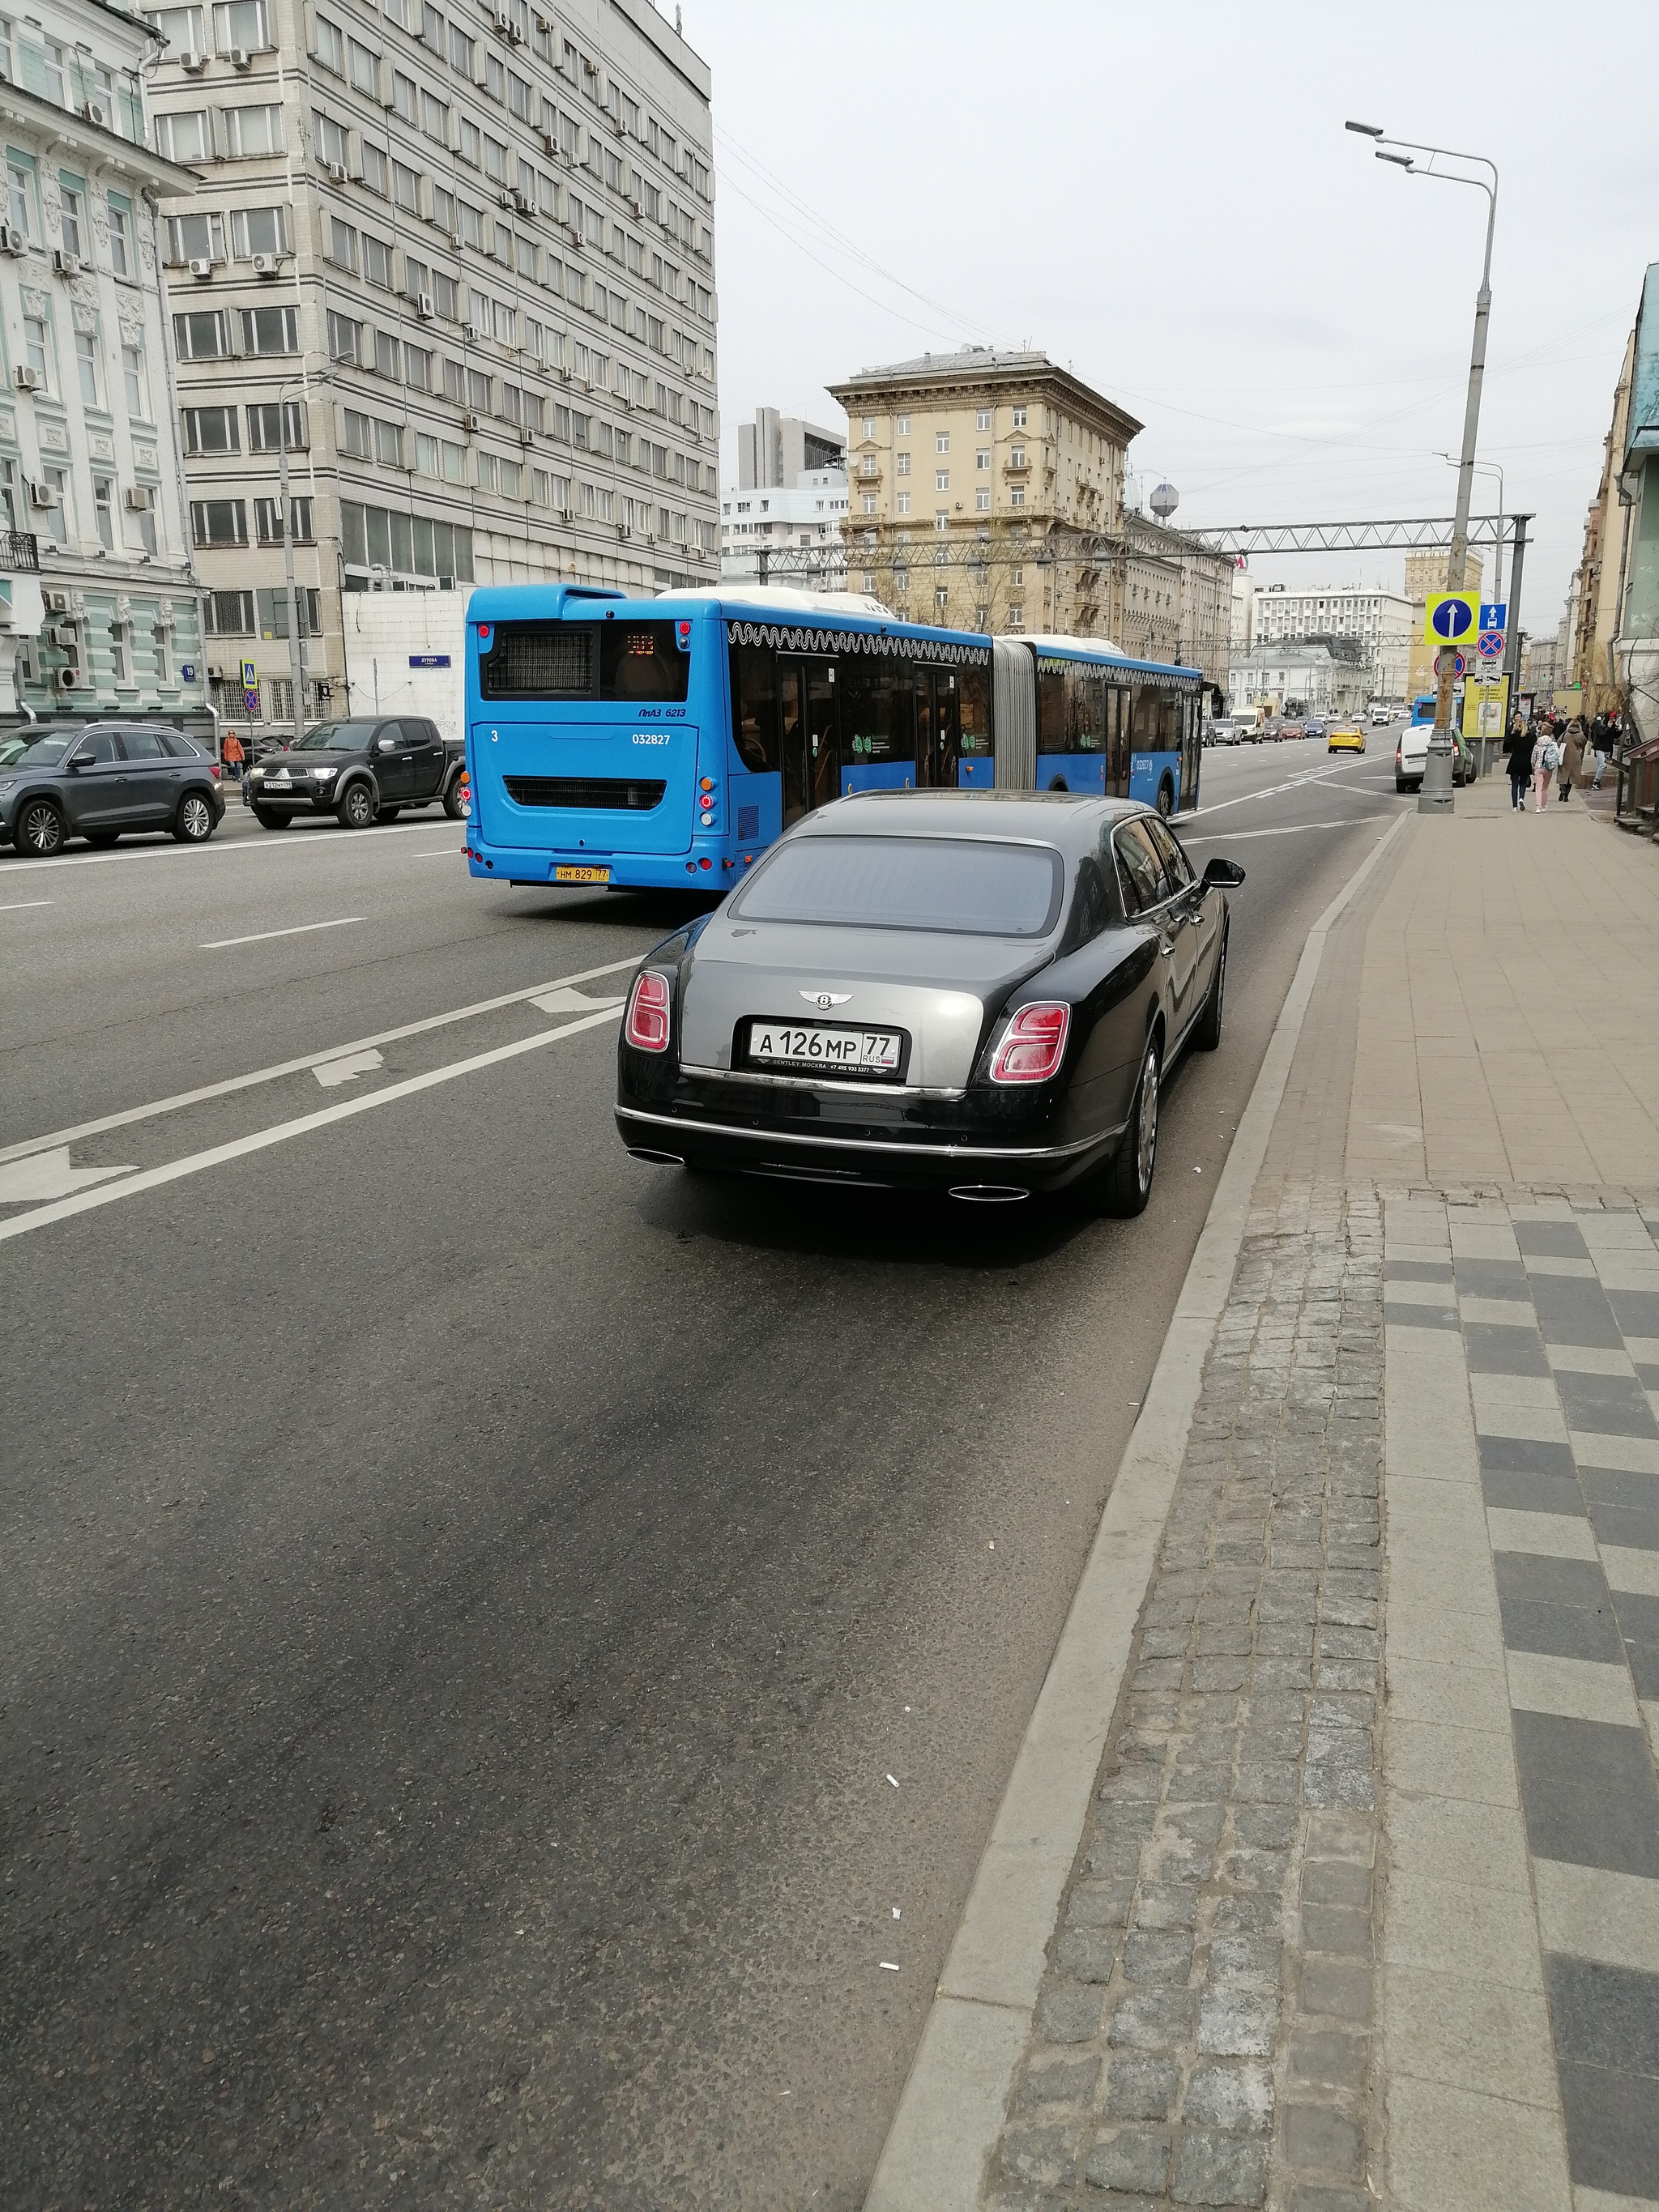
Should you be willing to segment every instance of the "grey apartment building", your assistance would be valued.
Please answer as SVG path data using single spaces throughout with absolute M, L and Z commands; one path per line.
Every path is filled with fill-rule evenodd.
M 216 702 L 243 718 L 242 663 L 252 660 L 261 714 L 281 721 L 293 714 L 279 471 L 285 454 L 309 716 L 348 708 L 341 600 L 361 591 L 464 589 L 472 582 L 588 581 L 636 590 L 714 582 L 719 571 L 714 195 L 708 70 L 648 0 L 575 0 L 554 10 L 517 1 L 211 0 L 149 13 L 163 45 L 149 81 L 158 151 L 202 179 L 193 196 L 162 200 L 162 230 L 194 557 L 204 587 Z

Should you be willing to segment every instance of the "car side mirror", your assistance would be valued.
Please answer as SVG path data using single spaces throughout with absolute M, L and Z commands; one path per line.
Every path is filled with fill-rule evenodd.
M 1202 880 L 1205 886 L 1237 887 L 1246 881 L 1245 871 L 1237 864 L 1218 856 L 1208 860 Z
M 390 737 L 381 737 L 377 742 L 377 750 L 383 753 L 396 751 L 396 740 Z

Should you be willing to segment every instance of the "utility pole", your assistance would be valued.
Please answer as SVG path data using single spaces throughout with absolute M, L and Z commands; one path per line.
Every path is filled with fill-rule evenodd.
M 1515 534 L 1511 559 L 1507 617 L 1508 629 L 1505 659 L 1505 673 L 1508 679 L 1505 702 L 1507 714 L 1513 714 L 1518 699 L 1522 641 L 1519 619 L 1524 554 L 1527 539 L 1527 525 L 1533 517 L 1519 513 L 1514 517 Z
M 305 733 L 305 694 L 306 677 L 304 642 L 300 626 L 289 478 L 286 402 L 279 392 L 279 491 L 284 554 L 294 744 L 298 747 Z

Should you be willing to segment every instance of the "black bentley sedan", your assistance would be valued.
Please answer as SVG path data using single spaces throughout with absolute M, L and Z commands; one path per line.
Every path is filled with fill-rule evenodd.
M 649 955 L 630 985 L 620 1041 L 617 1123 L 627 1149 L 643 1160 L 830 1182 L 942 1189 L 967 1200 L 997 1201 L 1075 1183 L 1106 1211 L 1134 1215 L 1146 1206 L 1155 1169 L 1161 1074 L 1188 1039 L 1212 1049 L 1221 1041 L 1228 932 L 1226 888 L 1244 881 L 1241 868 L 1215 859 L 1199 878 L 1167 823 L 1145 805 L 1075 794 L 957 792 L 867 793 L 836 801 L 787 831 L 716 910 L 686 927 Z

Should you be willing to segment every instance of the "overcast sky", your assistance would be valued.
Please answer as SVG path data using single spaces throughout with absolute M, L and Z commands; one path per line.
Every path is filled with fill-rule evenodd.
M 1556 623 L 1597 480 L 1620 362 L 1648 261 L 1659 258 L 1659 0 L 1171 0 L 1130 6 L 1122 0 L 684 0 L 684 33 L 714 70 L 723 467 L 735 479 L 735 426 L 762 404 L 839 424 L 823 386 L 862 366 L 975 342 L 1036 345 L 1144 422 L 1128 466 L 1176 485 L 1186 525 L 1450 514 L 1456 475 L 1435 453 L 1459 447 L 1486 204 L 1478 191 L 1408 177 L 1342 128 L 1348 116 L 1488 155 L 1502 173 L 1480 456 L 1504 465 L 1508 507 L 1534 510 L 1522 623 L 1540 631 Z M 1402 581 L 1401 555 L 1254 561 L 1261 581 Z M 1496 507 L 1496 478 L 1477 477 L 1475 511 Z

